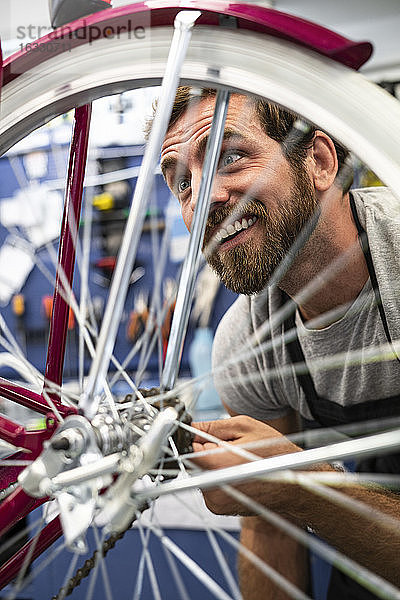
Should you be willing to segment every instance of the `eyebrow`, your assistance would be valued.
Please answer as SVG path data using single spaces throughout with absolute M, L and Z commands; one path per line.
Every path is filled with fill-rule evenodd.
M 167 172 L 170 170 L 176 169 L 179 164 L 183 165 L 184 163 L 178 159 L 171 156 L 172 157 L 167 157 L 161 161 L 161 170 L 166 180 L 167 176 Z M 232 128 L 227 127 L 224 132 L 223 138 L 223 142 L 230 141 L 240 141 L 242 142 L 247 140 L 247 137 L 236 130 Z M 206 148 L 209 137 L 209 135 L 203 137 L 200 141 L 195 143 L 196 147 L 196 157 L 203 157 L 205 153 Z

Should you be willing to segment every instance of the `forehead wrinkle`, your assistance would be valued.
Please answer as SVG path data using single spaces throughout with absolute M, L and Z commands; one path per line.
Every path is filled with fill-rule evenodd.
M 183 166 L 184 162 L 181 157 L 184 155 L 187 159 L 190 143 L 187 149 L 182 152 L 182 150 L 178 152 L 174 146 L 180 146 L 188 144 L 189 141 L 193 134 L 193 131 L 185 126 L 188 121 L 188 116 L 187 111 L 179 118 L 178 123 L 182 121 L 177 131 L 172 134 L 172 139 L 168 139 L 170 132 L 168 129 L 161 151 L 161 162 L 160 166 L 165 179 L 167 170 L 176 170 L 177 166 L 179 165 Z M 207 123 L 200 128 L 200 133 L 208 127 Z M 178 154 L 178 158 L 169 155 L 170 151 L 174 154 Z M 167 155 L 165 158 L 162 158 L 163 153 Z M 171 130 L 175 128 L 176 124 L 171 127 Z M 166 148 L 165 145 L 167 138 L 168 142 Z

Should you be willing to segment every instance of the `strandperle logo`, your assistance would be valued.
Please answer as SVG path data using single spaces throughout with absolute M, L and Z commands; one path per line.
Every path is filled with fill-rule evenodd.
M 92 25 L 87 25 L 86 19 L 83 19 L 83 25 L 78 29 L 73 31 L 68 25 L 55 30 L 48 26 L 35 25 L 21 26 L 17 27 L 17 39 L 26 41 L 20 44 L 21 49 L 26 46 L 32 45 L 35 40 L 47 34 L 50 39 L 62 38 L 71 40 L 75 39 L 86 40 L 90 43 L 101 38 L 111 39 L 120 37 L 123 34 L 127 34 L 128 39 L 136 39 L 140 40 L 145 38 L 146 33 L 144 26 L 137 26 L 129 19 L 126 24 L 115 26 L 106 25 L 102 26 L 98 24 Z

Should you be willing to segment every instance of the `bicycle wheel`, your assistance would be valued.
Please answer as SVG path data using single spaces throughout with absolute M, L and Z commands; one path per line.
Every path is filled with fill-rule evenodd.
M 294 110 L 310 121 L 317 124 L 347 146 L 364 162 L 371 165 L 384 182 L 398 194 L 400 156 L 396 141 L 400 126 L 399 109 L 395 101 L 344 66 L 306 48 L 256 32 L 271 27 L 264 22 L 275 13 L 261 10 L 256 19 L 251 19 L 245 8 L 237 12 L 225 10 L 225 16 L 235 18 L 241 27 L 237 32 L 227 28 L 223 19 L 217 24 L 218 10 L 207 7 L 195 28 L 181 74 L 181 82 L 196 86 L 225 88 L 264 97 Z M 6 64 L 2 100 L 2 122 L 0 134 L 0 147 L 4 150 L 43 123 L 75 106 L 87 103 L 107 93 L 116 93 L 131 88 L 158 84 L 163 75 L 171 40 L 171 24 L 178 8 L 145 10 L 136 6 L 105 13 L 88 19 L 86 26 L 101 29 L 102 39 L 74 37 L 70 48 L 64 46 L 65 38 L 45 39 L 38 46 L 39 50 L 17 56 Z M 29 406 L 47 415 L 49 403 L 54 414 L 47 416 L 47 429 L 35 446 L 35 451 L 39 454 L 42 440 L 52 434 L 55 428 L 54 412 L 64 417 L 76 412 L 73 401 L 66 409 L 64 403 L 73 396 L 66 390 L 60 393 L 57 388 L 62 382 L 49 378 L 55 385 L 49 387 L 45 403 L 38 392 L 22 393 L 19 387 L 16 394 L 29 396 Z M 176 492 L 180 486 L 212 485 L 223 476 L 229 481 L 244 477 L 239 468 L 235 473 L 217 474 L 182 485 L 178 483 L 165 484 L 164 491 L 147 491 L 148 497 Z M 132 69 L 132 40 L 127 32 L 111 39 L 106 31 L 135 17 L 135 65 Z M 102 463 L 101 488 L 111 485 L 108 474 L 116 470 L 122 458 L 114 453 Z M 81 418 L 72 416 L 76 428 L 87 435 L 92 453 L 100 460 L 102 455 L 88 425 L 83 424 Z M 160 593 L 154 578 L 154 568 L 148 558 L 146 533 L 141 532 L 144 552 L 138 575 L 146 562 L 151 578 L 152 593 L 157 597 Z M 163 540 L 171 558 L 171 552 L 190 569 L 195 570 L 189 558 L 183 558 L 172 542 L 166 542 L 154 524 L 150 531 Z M 215 585 L 203 570 L 199 576 L 209 591 L 217 597 L 227 597 L 227 592 Z M 111 501 L 131 484 L 129 477 L 120 476 Z M 60 533 L 58 523 L 52 522 L 51 531 L 45 534 L 46 544 Z M 15 389 L 4 383 L 1 393 L 15 400 Z M 83 488 L 91 502 L 98 493 L 90 485 Z M 42 545 L 36 540 L 18 561 Z M 6 474 L 4 488 L 15 480 L 15 472 Z M 13 457 L 14 467 L 19 468 L 18 459 L 27 460 L 26 451 L 23 456 Z M 10 497 L 14 503 L 27 500 L 16 493 Z M 238 597 L 239 592 L 230 579 L 231 595 Z M 105 68 L 103 56 L 106 52 L 112 67 Z M 82 314 L 72 300 L 72 306 L 77 319 Z M 177 577 L 177 585 L 183 597 L 188 597 Z M 152 335 L 155 344 L 162 347 L 162 338 Z M 80 510 L 91 503 L 86 499 L 77 505 Z M 139 414 L 148 425 L 146 408 Z M 82 31 L 81 22 L 72 27 L 72 31 Z M 162 324 L 164 306 L 156 320 Z M 279 468 L 292 466 L 289 460 L 280 464 Z M 82 336 L 90 343 L 85 326 Z M 28 510 L 40 503 L 41 499 L 32 502 Z M 59 502 L 70 500 L 68 495 L 61 498 L 59 493 Z M 135 383 L 129 381 L 132 391 L 137 392 Z M 97 569 L 104 570 L 104 564 L 100 559 Z M 79 117 L 88 120 L 83 108 Z M 75 226 L 68 217 L 67 221 L 72 231 Z M 150 36 L 143 36 L 144 23 Z M 378 112 L 381 116 L 379 123 L 373 118 Z M 64 273 L 59 286 L 69 289 L 63 281 Z M 116 423 L 115 406 L 110 408 Z M 62 475 L 56 466 L 53 476 Z M 358 100 L 362 95 L 364 104 L 361 108 Z M 225 573 L 226 567 L 221 558 L 221 568 Z M 24 439 L 25 450 L 32 450 Z M 101 419 L 101 427 L 109 427 Z M 295 594 L 289 584 L 288 593 Z M 135 509 L 126 524 L 134 517 Z M 129 471 L 128 462 L 123 467 Z M 73 541 L 80 541 L 78 534 Z

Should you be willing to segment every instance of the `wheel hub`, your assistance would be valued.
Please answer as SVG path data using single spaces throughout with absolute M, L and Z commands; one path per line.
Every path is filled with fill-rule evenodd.
M 43 453 L 19 476 L 19 483 L 27 494 L 36 497 L 49 497 L 56 500 L 67 545 L 76 552 L 86 552 L 85 534 L 92 521 L 113 533 L 123 531 L 135 519 L 135 515 L 147 507 L 147 503 L 142 500 L 135 502 L 135 483 L 151 472 L 154 481 L 154 473 L 167 458 L 169 478 L 172 469 L 177 467 L 177 463 L 169 461 L 168 441 L 171 435 L 180 454 L 191 452 L 191 434 L 178 428 L 179 421 L 191 422 L 183 403 L 177 399 L 159 400 L 149 403 L 143 397 L 157 396 L 158 390 L 141 390 L 136 397 L 128 396 L 119 405 L 118 418 L 113 417 L 105 405 L 101 406 L 98 413 L 90 423 L 84 416 L 74 415 L 67 417 L 51 439 L 46 444 Z M 157 474 L 157 480 L 165 479 L 164 475 Z

